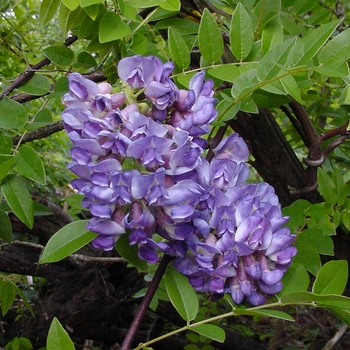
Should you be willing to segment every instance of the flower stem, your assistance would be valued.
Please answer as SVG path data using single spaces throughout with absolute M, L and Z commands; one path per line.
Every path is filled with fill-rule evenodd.
M 167 266 L 172 258 L 165 254 L 160 262 L 158 267 L 152 280 L 142 301 L 132 322 L 124 340 L 122 346 L 121 344 L 120 350 L 130 350 L 133 341 L 135 336 L 136 335 L 144 316 L 152 299 L 165 272 Z

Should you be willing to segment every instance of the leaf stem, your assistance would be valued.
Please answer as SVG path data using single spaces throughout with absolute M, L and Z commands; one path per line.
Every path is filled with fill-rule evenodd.
M 153 16 L 157 9 L 156 7 L 155 9 L 146 16 L 136 27 L 130 34 L 125 37 L 125 40 L 127 40 L 132 37 L 133 37 L 136 32 L 145 24 L 149 21 L 149 19 Z

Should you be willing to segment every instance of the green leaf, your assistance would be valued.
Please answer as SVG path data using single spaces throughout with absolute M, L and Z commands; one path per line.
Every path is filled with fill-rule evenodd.
M 76 9 L 73 11 L 69 11 L 63 4 L 60 11 L 59 16 L 60 27 L 61 27 L 63 32 L 67 32 L 71 29 L 77 27 L 79 28 L 81 23 L 83 23 L 84 19 L 88 16 L 87 12 L 82 8 L 80 6 Z
M 315 280 L 312 290 L 313 293 L 318 294 L 343 294 L 348 278 L 348 265 L 347 261 L 343 260 L 333 260 L 335 261 L 330 261 L 325 264 L 318 273 Z
M 8 204 L 12 212 L 26 225 L 30 228 L 34 227 L 33 226 L 34 220 L 34 215 L 33 204 L 31 196 L 25 185 L 25 184 L 21 177 L 14 175 L 9 174 L 3 181 L 2 186 L 3 193 Z
M 131 31 L 130 27 L 124 22 L 118 14 L 111 12 L 107 12 L 102 18 L 100 23 L 99 30 L 99 39 L 100 43 L 104 43 L 114 41 L 123 38 L 128 35 Z
M 307 12 L 311 10 L 317 5 L 318 1 L 319 0 L 307 0 L 309 1 L 301 0 L 296 0 L 295 2 L 294 0 L 292 7 L 293 11 L 297 14 L 302 14 Z
M 19 296 L 22 300 L 28 310 L 33 317 L 34 319 L 35 315 L 33 309 L 30 303 L 27 298 L 23 292 L 20 288 L 21 287 L 16 286 L 16 291 Z
M 292 293 L 296 292 L 307 291 L 310 283 L 310 278 L 308 273 L 306 269 L 303 265 L 293 262 L 291 266 L 287 270 L 283 277 L 282 281 L 283 287 L 282 291 L 277 295 L 280 297 Z
M 180 18 L 173 18 L 169 19 L 165 19 L 158 22 L 155 27 L 159 30 L 162 29 L 166 29 L 166 30 L 170 27 L 174 28 L 177 31 L 182 35 L 197 34 L 199 29 L 199 25 L 195 22 L 188 20 Z
M 165 10 L 170 11 L 179 11 L 181 6 L 180 0 L 162 0 L 159 5 L 159 6 Z
M 294 319 L 288 314 L 284 312 L 278 310 L 274 310 L 264 309 L 260 310 L 240 309 L 235 309 L 233 313 L 237 316 L 241 315 L 258 316 L 266 316 L 285 320 L 294 322 Z
M 338 308 L 343 309 L 348 312 L 350 312 L 350 298 L 341 295 L 327 294 L 321 295 L 310 292 L 296 292 L 298 293 L 293 293 L 283 296 L 280 300 L 282 304 L 287 305 L 291 305 L 295 304 L 296 305 L 304 303 L 308 303 L 312 304 L 317 307 L 332 308 Z
M 150 0 L 144 1 L 146 0 L 127 0 L 126 3 L 133 7 L 138 8 L 146 8 L 156 6 L 158 6 L 162 0 Z
M 252 22 L 250 16 L 246 10 L 241 3 L 238 3 L 232 16 L 230 32 L 230 42 L 231 50 L 236 59 L 240 61 L 244 60 L 247 57 L 251 50 L 254 42 L 254 30 Z
M 337 198 L 337 202 L 338 206 L 342 206 L 345 202 L 347 195 L 346 186 L 343 174 L 336 168 L 334 168 L 332 174 L 332 179 L 336 189 Z
M 263 55 L 264 55 L 270 51 L 275 45 L 281 43 L 283 40 L 284 35 L 283 34 L 283 28 L 281 20 L 279 16 L 274 17 L 270 22 L 268 22 L 264 29 L 262 33 L 262 36 L 261 47 Z
M 92 55 L 87 52 L 80 52 L 78 55 L 77 59 L 77 63 L 74 64 L 74 68 L 76 69 L 80 69 L 84 71 L 88 70 L 97 66 L 97 63 L 95 59 Z
M 28 118 L 28 113 L 24 106 L 19 103 L 7 98 L 3 98 L 0 102 L 0 127 L 7 130 L 18 129 L 22 128 L 27 122 Z
M 203 324 L 193 327 L 191 327 L 191 329 L 199 334 L 204 336 L 206 337 L 222 343 L 225 341 L 225 332 L 222 328 L 215 325 L 209 324 Z
M 316 298 L 315 297 L 313 293 L 305 291 L 306 292 L 300 292 L 292 293 L 282 296 L 282 298 L 280 300 L 282 304 L 287 304 L 285 305 L 292 304 L 311 303 L 315 301 Z
M 217 120 L 224 121 L 230 120 L 233 119 L 240 109 L 241 103 L 237 103 L 233 104 L 233 101 L 223 100 L 222 100 L 216 107 L 218 111 L 218 116 Z
M 341 219 L 343 224 L 348 231 L 350 231 L 350 211 L 343 211 L 341 215 Z
M 79 28 L 76 29 L 77 33 L 77 34 L 79 38 L 90 39 L 96 36 L 96 27 L 98 27 L 99 20 L 93 20 L 90 15 L 86 15 L 81 23 L 80 22 Z
M 257 88 L 258 82 L 256 69 L 252 69 L 242 73 L 236 80 L 232 87 L 231 91 L 232 97 L 237 98 L 235 99 L 240 99 L 249 97 Z
M 44 185 L 46 182 L 46 178 L 45 169 L 41 158 L 36 152 L 33 148 L 26 145 L 20 147 L 18 154 L 16 154 L 15 159 L 14 170 L 20 174 L 39 183 Z
M 11 222 L 8 216 L 4 211 L 0 209 L 0 239 L 8 243 L 11 243 L 12 239 L 12 229 Z
M 47 58 L 52 61 L 52 63 L 56 64 L 60 66 L 67 66 L 71 64 L 73 60 L 74 56 L 74 52 L 69 48 L 65 46 L 61 45 L 54 45 L 43 49 L 43 51 Z
M 122 16 L 126 18 L 134 21 L 137 15 L 137 10 L 125 1 L 123 0 L 119 0 L 118 3 L 121 13 Z
M 53 213 L 49 208 L 42 204 L 34 200 L 33 201 L 34 216 L 45 216 L 52 215 Z
M 85 11 L 92 20 L 95 21 L 100 12 L 100 6 L 98 4 L 95 4 L 85 7 L 84 8 Z M 95 26 L 97 24 L 94 22 Z
M 2 286 L 1 288 L 0 301 L 2 313 L 3 317 L 5 315 L 13 303 L 15 299 L 16 295 L 16 286 L 10 281 L 6 281 Z
M 242 100 L 240 106 L 240 110 L 249 113 L 256 114 L 259 112 L 256 104 L 252 97 L 246 97 L 246 98 Z
M 147 263 L 138 256 L 138 246 L 136 245 L 130 245 L 130 242 L 127 234 L 122 234 L 119 238 L 115 245 L 115 247 L 121 256 L 122 257 L 131 264 L 136 267 L 142 271 L 146 271 L 147 269 Z
M 171 302 L 177 311 L 184 320 L 189 321 L 193 320 L 198 314 L 199 306 L 197 295 L 185 276 L 181 274 L 175 269 L 170 265 L 169 265 L 166 271 L 165 276 L 165 284 L 167 293 Z
M 90 242 L 97 237 L 97 234 L 90 231 L 86 228 L 87 220 L 81 220 L 72 222 L 62 228 L 58 231 L 50 238 L 43 251 L 40 257 L 39 264 L 56 262 L 63 259 L 81 248 Z
M 190 64 L 190 51 L 185 41 L 181 35 L 175 30 L 173 28 L 169 27 L 168 32 L 168 40 L 170 52 L 172 56 L 173 59 L 177 65 L 179 69 L 183 70 L 187 68 Z
M 29 80 L 25 82 L 25 84 L 20 86 L 19 88 L 22 92 L 27 93 L 33 95 L 39 95 L 37 96 L 43 95 L 49 92 L 50 87 L 50 83 L 48 79 L 43 75 L 39 74 L 34 74 Z
M 238 78 L 241 73 L 240 69 L 238 68 L 236 64 L 223 64 L 217 66 L 213 68 L 208 69 L 208 74 L 215 78 L 221 79 L 221 80 L 229 82 L 234 82 Z
M 337 308 L 328 307 L 327 309 L 333 313 L 335 315 L 344 323 L 349 326 L 350 326 L 350 312 Z
M 13 145 L 12 139 L 7 135 L 4 135 L 0 130 L 0 154 L 9 155 L 13 154 L 12 153 Z
M 321 211 L 317 212 L 317 211 L 311 213 L 308 209 L 305 213 L 306 215 L 310 212 L 310 217 L 308 220 L 308 228 L 313 229 L 318 229 L 322 235 L 326 236 L 327 235 L 331 236 L 336 234 L 335 227 L 335 226 L 330 217 L 330 216 L 325 213 Z
M 67 77 L 60 77 L 57 81 L 54 88 L 54 92 L 53 92 L 47 97 L 50 99 L 57 98 L 61 98 L 64 94 L 68 92 L 69 88 L 68 80 Z
M 337 192 L 334 183 L 331 178 L 326 172 L 326 171 L 319 167 L 317 170 L 317 176 L 319 187 L 321 194 L 327 203 L 332 204 L 332 205 L 337 203 Z
M 324 46 L 320 51 L 318 55 L 318 61 L 320 65 L 330 67 L 335 67 L 339 66 L 340 62 L 344 62 L 350 58 L 350 27 L 339 34 Z
M 255 6 L 254 7 L 254 13 L 259 20 L 259 26 L 260 28 L 264 28 L 267 23 L 273 19 L 276 15 L 280 13 L 281 7 L 281 0 L 265 0 L 263 1 L 257 1 Z
M 253 93 L 251 97 L 259 109 L 260 108 L 272 108 L 281 106 L 286 104 L 290 102 L 291 98 L 282 92 L 280 94 L 270 93 L 263 88 L 258 90 Z M 270 84 L 269 88 L 269 90 L 271 86 Z
M 67 196 L 66 195 L 65 200 L 68 204 L 70 206 L 74 208 L 82 210 L 87 209 L 83 207 L 81 201 L 82 203 L 82 199 L 86 196 L 78 194 L 74 194 L 74 195 Z
M 319 27 L 310 31 L 307 35 L 298 42 L 299 44 L 294 46 L 293 55 L 291 55 L 295 67 L 301 65 L 308 63 L 317 53 L 323 46 L 327 41 L 341 21 L 337 20 L 322 25 Z
M 42 0 L 40 8 L 39 17 L 39 22 L 41 26 L 46 26 L 56 14 L 60 5 L 61 1 L 59 0 Z
M 327 62 L 326 64 L 312 67 L 312 70 L 326 77 L 345 77 L 350 74 L 349 73 L 349 68 L 347 64 L 347 62 L 333 63 L 334 62 L 331 63 Z M 343 104 L 342 103 L 340 97 L 339 103 Z
M 224 49 L 223 39 L 219 28 L 212 14 L 205 7 L 201 20 L 199 28 L 198 37 L 198 42 L 200 51 L 202 55 L 207 62 L 212 63 L 220 60 L 222 56 Z
M 103 0 L 80 0 L 80 3 L 81 7 L 87 7 L 91 5 L 102 3 L 105 1 Z
M 31 130 L 38 129 L 38 128 L 46 126 L 52 123 L 52 115 L 50 110 L 46 108 L 43 108 L 36 114 L 34 120 L 26 125 L 26 130 Z
M 339 98 L 339 104 L 344 105 L 350 105 L 350 85 L 346 85 L 343 89 L 343 90 L 340 97 Z
M 0 181 L 1 181 L 7 176 L 9 172 L 12 168 L 15 160 L 15 156 L 5 154 L 7 155 L 0 154 Z
M 257 69 L 257 73 L 258 79 L 262 81 L 269 80 L 275 77 L 281 71 L 283 66 L 286 62 L 291 49 L 295 43 L 295 39 L 293 38 L 278 44 L 271 49 L 263 56 Z
M 130 48 L 135 54 L 137 54 L 142 55 L 146 53 L 148 44 L 148 39 L 146 36 L 139 34 L 134 34 L 132 38 L 132 44 Z
M 306 229 L 297 235 L 295 244 L 298 251 L 297 255 L 293 259 L 293 263 L 298 263 L 302 265 L 309 271 L 316 276 L 321 267 L 321 262 L 319 254 L 332 255 L 334 254 L 333 249 L 333 243 L 332 239 L 328 236 L 323 234 L 319 229 Z
M 75 10 L 79 5 L 80 4 L 80 0 L 62 0 L 63 4 L 71 11 Z
M 54 317 L 52 322 L 50 326 L 47 338 L 46 349 L 49 350 L 75 350 L 75 347 L 67 332 L 60 323 L 56 317 Z
M 283 87 L 285 92 L 292 97 L 297 101 L 301 103 L 302 103 L 302 100 L 298 86 L 295 80 L 292 75 L 289 75 L 285 76 L 279 80 L 281 83 Z

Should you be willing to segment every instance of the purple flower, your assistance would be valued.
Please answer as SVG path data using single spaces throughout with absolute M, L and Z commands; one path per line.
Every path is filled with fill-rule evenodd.
M 172 123 L 173 125 L 189 132 L 190 136 L 200 136 L 209 132 L 209 124 L 217 117 L 217 111 L 213 105 L 218 101 L 212 97 L 214 93 L 212 80 L 204 81 L 205 72 L 203 71 L 194 75 L 191 79 L 189 85 L 189 91 L 180 90 L 179 98 L 174 104 L 174 109 L 171 114 L 172 118 Z
M 119 61 L 117 69 L 119 77 L 131 86 L 132 88 L 137 89 L 142 88 L 147 86 L 154 80 L 158 80 L 160 77 L 162 66 L 161 61 L 155 57 L 145 57 L 138 55 L 130 57 L 126 57 Z
M 198 231 L 195 239 L 190 235 L 185 238 L 188 246 L 187 255 L 176 258 L 175 265 L 179 271 L 188 276 L 190 282 L 197 291 L 208 291 L 219 295 L 225 292 L 230 293 L 234 301 L 238 304 L 245 300 L 253 305 L 258 305 L 266 301 L 264 294 L 276 294 L 282 289 L 281 279 L 296 252 L 295 247 L 291 246 L 295 236 L 290 234 L 289 228 L 281 228 L 287 219 L 282 217 L 276 195 L 267 184 L 249 185 L 231 188 L 224 194 L 218 187 L 213 191 L 210 199 L 211 215 L 209 222 L 212 232 L 206 236 L 201 237 Z M 224 281 L 224 291 L 221 284 L 217 281 Z
M 160 253 L 175 256 L 174 266 L 187 277 L 195 290 L 199 292 L 211 293 L 214 299 L 228 292 L 237 305 L 245 301 L 253 305 L 264 303 L 267 295 L 279 292 L 282 287 L 281 280 L 296 252 L 293 242 L 295 237 L 284 225 L 289 218 L 282 216 L 278 199 L 272 187 L 265 183 L 247 185 L 249 170 L 246 164 L 249 154 L 247 145 L 241 137 L 234 133 L 224 138 L 213 151 L 214 155 L 210 162 L 203 157 L 203 151 L 208 145 L 207 138 L 201 137 L 210 131 L 210 125 L 217 115 L 213 81 L 204 79 L 205 71 L 195 74 L 189 84 L 189 90 L 179 90 L 170 77 L 175 65 L 170 62 L 162 63 L 157 57 L 136 55 L 122 59 L 118 65 L 118 75 L 124 82 L 120 92 L 112 93 L 113 89 L 108 83 L 96 84 L 77 73 L 69 74 L 69 92 L 62 98 L 66 108 L 62 114 L 65 127 L 73 145 L 71 152 L 72 161 L 68 167 L 77 177 L 71 182 L 74 189 L 85 196 L 81 204 L 89 210 L 92 216 L 86 227 L 98 235 L 91 243 L 97 248 L 111 250 L 121 235 L 127 234 L 130 244 L 137 246 L 139 257 L 149 263 L 157 263 Z

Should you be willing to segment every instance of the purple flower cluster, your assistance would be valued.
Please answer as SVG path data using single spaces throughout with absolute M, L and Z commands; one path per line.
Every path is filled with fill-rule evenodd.
M 281 279 L 297 250 L 291 245 L 295 237 L 283 225 L 288 219 L 282 216 L 277 196 L 268 184 L 246 184 L 249 172 L 246 162 L 248 158 L 248 149 L 243 139 L 236 134 L 225 137 L 214 150 L 214 156 L 210 163 L 202 156 L 207 143 L 203 136 L 208 133 L 210 124 L 217 116 L 212 80 L 204 80 L 205 72 L 199 72 L 192 77 L 188 90 L 179 90 L 170 77 L 174 67 L 170 61 L 164 64 L 156 57 L 133 56 L 121 60 L 118 65 L 118 74 L 124 85 L 121 92 L 113 92 L 113 87 L 106 83 L 96 84 L 76 73 L 69 74 L 69 92 L 64 97 L 63 101 L 67 108 L 63 111 L 63 120 L 72 144 L 70 170 L 78 177 L 72 181 L 72 186 L 80 193 L 84 195 L 83 204 L 92 214 L 87 227 L 99 235 L 93 242 L 94 247 L 110 250 L 121 235 L 128 233 L 130 244 L 138 246 L 139 256 L 147 262 L 154 263 L 158 261 L 159 251 L 175 257 L 174 266 L 185 275 L 196 290 L 219 296 L 229 292 L 237 305 L 244 300 L 256 305 L 266 302 L 263 294 L 275 294 L 282 289 Z M 138 101 L 141 91 L 146 100 Z

